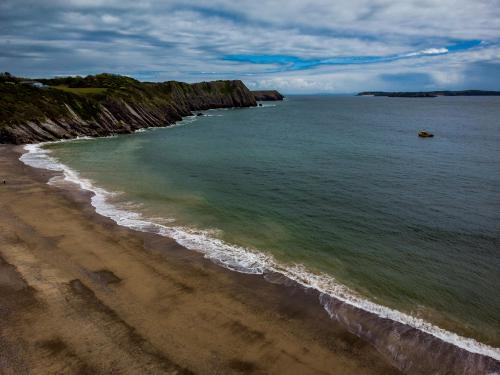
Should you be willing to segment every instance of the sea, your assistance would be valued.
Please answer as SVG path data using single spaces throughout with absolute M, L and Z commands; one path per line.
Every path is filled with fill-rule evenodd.
M 283 102 L 263 102 L 259 107 L 209 110 L 168 127 L 145 129 L 133 134 L 26 146 L 27 152 L 21 159 L 30 165 L 63 171 L 62 177 L 56 177 L 50 182 L 71 181 L 94 193 L 92 203 L 98 212 L 125 226 L 172 237 L 187 248 L 201 253 L 218 264 L 237 272 L 260 274 L 270 272 L 282 274 L 300 284 L 368 312 L 408 325 L 472 352 L 500 360 L 500 97 L 387 98 L 386 97 L 326 96 L 288 96 Z M 420 130 L 432 131 L 434 138 L 418 138 Z

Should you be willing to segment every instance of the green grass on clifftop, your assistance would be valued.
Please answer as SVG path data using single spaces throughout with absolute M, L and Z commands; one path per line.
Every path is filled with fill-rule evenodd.
M 60 85 L 56 86 L 52 86 L 53 88 L 64 91 L 76 94 L 84 95 L 89 94 L 104 94 L 107 90 L 107 88 L 97 87 L 80 87 L 82 88 L 74 87 L 69 87 L 65 85 Z

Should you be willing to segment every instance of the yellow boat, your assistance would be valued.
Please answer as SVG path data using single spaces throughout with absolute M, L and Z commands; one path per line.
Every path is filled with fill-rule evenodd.
M 426 137 L 431 137 L 435 136 L 431 133 L 426 131 L 420 131 L 418 134 L 419 137 L 428 138 Z

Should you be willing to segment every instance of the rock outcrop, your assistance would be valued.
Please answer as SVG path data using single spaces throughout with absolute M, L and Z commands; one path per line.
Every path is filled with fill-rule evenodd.
M 252 93 L 257 101 L 280 101 L 284 99 L 284 96 L 277 91 L 275 90 L 264 90 L 262 91 L 252 91 Z
M 253 95 L 241 81 L 219 81 L 190 84 L 172 81 L 161 83 L 145 83 L 126 77 L 104 74 L 96 76 L 41 80 L 48 88 L 40 88 L 13 83 L 0 82 L 0 143 L 22 144 L 73 138 L 81 136 L 103 136 L 133 132 L 142 128 L 168 126 L 196 111 L 217 108 L 257 106 Z

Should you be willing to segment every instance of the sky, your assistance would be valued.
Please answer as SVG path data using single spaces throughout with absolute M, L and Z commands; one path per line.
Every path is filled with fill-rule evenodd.
M 242 79 L 250 89 L 277 89 L 286 94 L 315 93 L 349 93 L 368 90 L 409 91 L 445 89 L 479 89 L 500 90 L 500 0 L 316 0 L 260 1 L 212 0 L 208 1 L 98 0 L 0 0 L 0 70 L 27 77 L 43 77 L 94 74 L 104 72 L 127 75 L 143 81 L 159 81 L 174 80 L 192 82 L 222 79 Z

